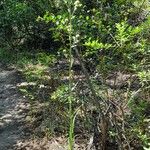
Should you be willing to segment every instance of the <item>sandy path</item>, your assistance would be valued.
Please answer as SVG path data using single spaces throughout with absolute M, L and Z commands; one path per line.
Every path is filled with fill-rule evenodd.
M 0 150 L 16 150 L 16 144 L 23 139 L 24 134 L 23 132 L 26 114 L 27 113 L 25 113 L 28 108 L 29 107 L 27 102 L 19 93 L 17 88 L 17 84 L 20 82 L 21 82 L 19 75 L 17 71 L 12 69 L 10 70 L 6 69 L 2 69 L 0 66 Z

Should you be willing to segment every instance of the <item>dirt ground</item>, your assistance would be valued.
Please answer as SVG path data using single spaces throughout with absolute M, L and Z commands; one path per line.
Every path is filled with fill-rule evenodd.
M 24 137 L 24 128 L 25 118 L 27 113 L 26 113 L 29 108 L 29 105 L 27 100 L 23 98 L 23 97 L 19 92 L 16 86 L 21 80 L 19 73 L 16 70 L 12 69 L 4 69 L 1 64 L 0 67 L 0 150 L 9 150 L 7 149 L 13 150 L 19 141 L 21 141 Z

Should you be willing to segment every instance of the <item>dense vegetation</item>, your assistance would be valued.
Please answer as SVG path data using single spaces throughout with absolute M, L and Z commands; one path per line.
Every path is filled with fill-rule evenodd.
M 150 4 L 148 0 L 114 0 L 110 1 L 106 0 L 50 0 L 38 0 L 34 1 L 28 0 L 1 0 L 0 5 L 0 61 L 6 64 L 14 64 L 21 72 L 27 81 L 19 86 L 22 93 L 29 98 L 31 105 L 31 113 L 33 118 L 40 117 L 35 114 L 34 105 L 35 103 L 41 107 L 40 112 L 41 121 L 38 126 L 44 126 L 37 131 L 42 133 L 46 136 L 51 136 L 59 134 L 68 137 L 68 149 L 72 150 L 76 142 L 84 138 L 83 144 L 91 150 L 92 145 L 96 149 L 109 149 L 118 150 L 130 149 L 139 150 L 143 149 L 147 150 L 150 149 L 150 87 L 149 89 L 150 77 L 149 63 L 150 57 L 150 18 L 149 14 L 150 8 Z

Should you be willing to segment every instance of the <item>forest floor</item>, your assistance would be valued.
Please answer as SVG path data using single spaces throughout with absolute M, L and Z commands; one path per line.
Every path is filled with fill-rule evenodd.
M 43 119 L 42 114 L 46 114 L 46 108 L 45 110 L 43 109 L 41 104 L 39 103 L 31 106 L 29 100 L 21 94 L 18 87 L 23 83 L 25 83 L 21 73 L 16 69 L 11 67 L 4 67 L 0 62 L 0 150 L 65 150 L 69 149 L 67 145 L 68 141 L 64 134 L 63 137 L 61 134 L 56 137 L 51 137 L 41 136 L 40 129 L 41 131 L 42 119 Z M 113 87 L 112 80 L 113 76 L 108 80 L 108 84 L 109 86 L 114 88 L 123 87 L 129 77 L 128 75 L 123 75 L 125 76 L 119 75 L 117 73 L 116 83 L 117 87 Z M 75 145 L 75 150 L 86 150 L 89 144 L 89 141 L 81 137 Z M 31 110 L 34 109 L 37 114 L 35 116 L 32 123 L 32 117 Z M 138 87 L 138 85 L 135 81 L 135 85 L 134 83 L 132 84 L 133 88 Z M 94 150 L 94 149 L 93 145 L 90 149 L 90 150 Z M 111 149 L 113 149 L 114 150 L 115 149 L 111 147 Z M 90 137 L 89 134 L 88 137 Z

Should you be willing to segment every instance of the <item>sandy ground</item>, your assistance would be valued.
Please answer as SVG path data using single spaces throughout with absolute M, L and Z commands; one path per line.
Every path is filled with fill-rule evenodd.
M 19 143 L 24 137 L 24 128 L 25 118 L 27 113 L 26 113 L 29 107 L 29 105 L 27 102 L 19 92 L 17 88 L 17 84 L 21 81 L 19 73 L 16 70 L 12 69 L 2 69 L 2 66 L 0 66 L 0 150 L 13 150 L 18 148 L 15 148 L 18 142 Z

